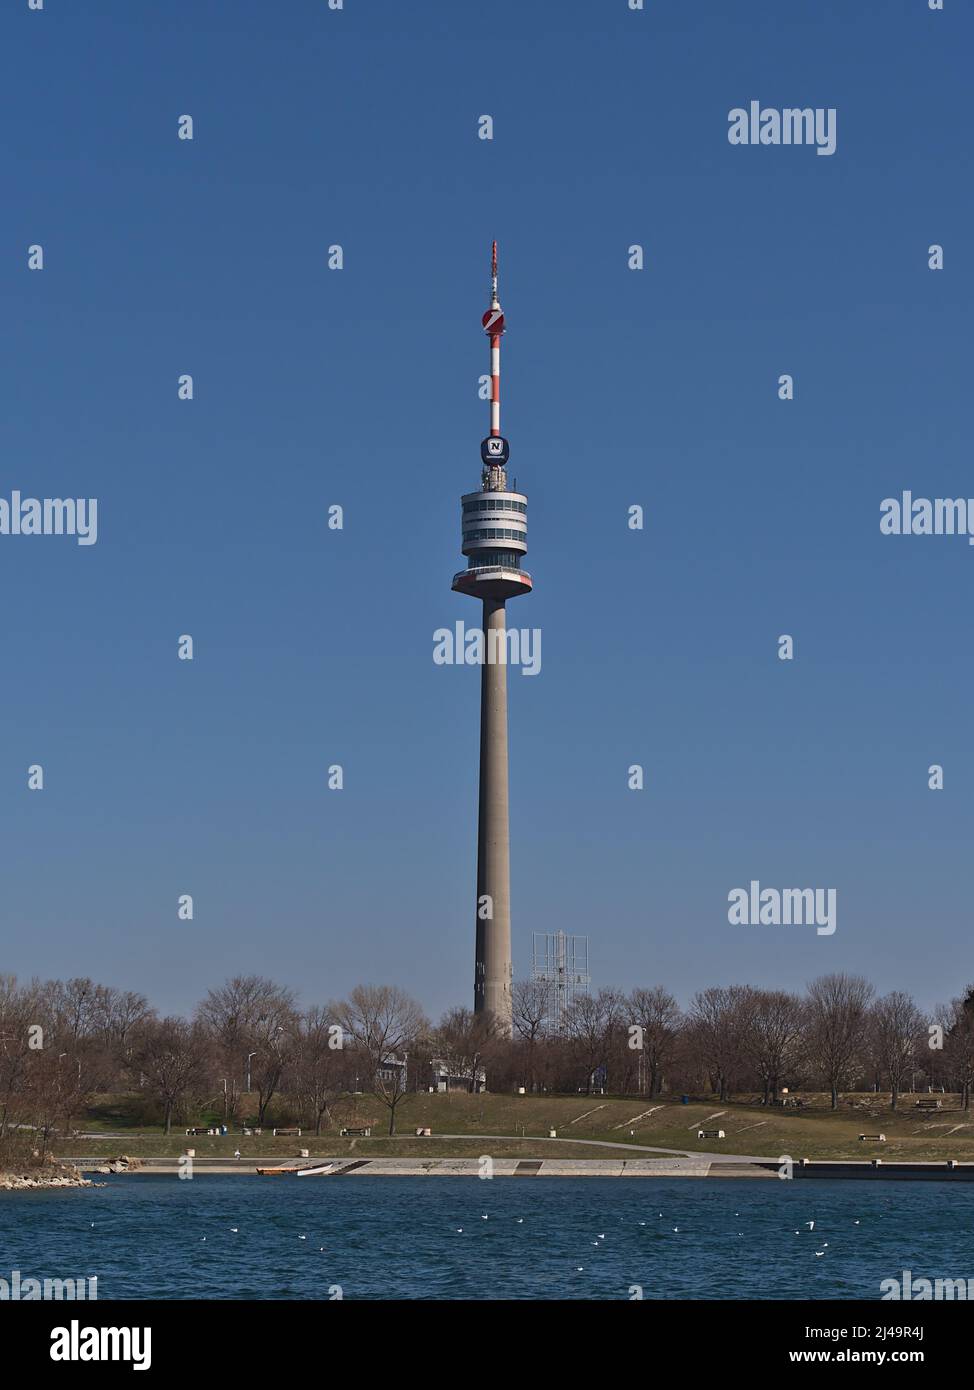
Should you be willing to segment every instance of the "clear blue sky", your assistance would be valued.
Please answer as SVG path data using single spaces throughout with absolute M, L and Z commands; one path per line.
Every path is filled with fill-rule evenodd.
M 510 678 L 515 972 L 527 973 L 533 929 L 589 933 L 595 984 L 667 984 L 683 999 L 701 985 L 741 981 L 798 988 L 819 972 L 848 968 L 933 1005 L 972 978 L 971 548 L 962 539 L 881 537 L 878 504 L 888 495 L 971 496 L 969 70 L 974 24 L 960 0 L 933 14 L 924 0 L 652 0 L 634 14 L 623 0 L 351 1 L 337 14 L 322 0 L 48 0 L 42 13 L 10 0 L 2 9 L 2 494 L 97 496 L 99 542 L 1 536 L 0 967 L 26 976 L 88 974 L 182 1010 L 231 972 L 260 971 L 321 1002 L 364 980 L 402 983 L 434 1013 L 472 996 L 479 672 L 433 665 L 433 630 L 480 611 L 449 588 L 459 557 L 459 495 L 479 485 L 488 244 L 498 237 L 505 312 L 503 420 L 519 485 L 529 493 L 532 595 L 511 605 L 512 620 L 543 629 L 542 675 Z M 837 887 L 838 932 L 729 926 L 726 894 L 755 877 L 764 885 Z M 727 111 L 749 103 L 838 108 L 838 152 L 728 145 Z M 796 661 L 777 660 L 778 634 L 795 636 Z M 179 634 L 194 635 L 195 662 L 175 659 Z M 177 921 L 178 894 L 194 895 L 195 921 Z M 795 375 L 795 401 L 777 399 L 778 374 Z M 630 503 L 646 507 L 644 532 L 626 529 Z M 194 375 L 196 400 L 177 401 L 179 374 Z M 330 763 L 344 765 L 345 791 L 326 790 Z M 627 790 L 627 767 L 646 767 L 644 792 Z M 945 271 L 926 269 L 932 242 L 945 245 Z M 331 503 L 345 507 L 345 532 L 326 529 Z M 626 268 L 631 243 L 646 247 L 645 271 Z M 45 270 L 26 270 L 31 243 L 44 244 Z M 945 791 L 926 788 L 932 762 L 944 764 Z M 31 763 L 45 767 L 44 792 L 26 788 Z M 327 270 L 329 244 L 344 246 L 345 269 Z M 481 113 L 495 117 L 493 142 L 476 138 Z M 181 114 L 194 116 L 195 140 L 176 139 Z

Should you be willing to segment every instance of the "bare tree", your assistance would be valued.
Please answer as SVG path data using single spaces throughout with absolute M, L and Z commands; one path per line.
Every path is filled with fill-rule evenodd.
M 691 1037 L 710 1076 L 719 1099 L 724 1102 L 728 1097 L 731 1079 L 740 1067 L 744 1053 L 743 1041 L 753 1005 L 754 991 L 745 986 L 711 987 L 697 993 L 693 999 L 689 1016 Z
M 428 1030 L 428 1023 L 419 1004 L 396 986 L 356 986 L 336 1011 L 338 1020 L 345 1032 L 361 1049 L 373 1092 L 389 1109 L 389 1135 L 395 1134 L 396 1110 L 407 1094 L 407 1074 L 408 1052 L 420 1035 Z
M 292 1065 L 294 1089 L 303 1106 L 313 1116 L 315 1136 L 320 1135 L 323 1120 L 330 1117 L 330 1106 L 342 1093 L 347 1083 L 347 1063 L 341 1027 L 337 1021 L 336 1005 L 323 1008 L 315 1007 L 303 1013 L 297 1030 Z
M 764 1105 L 776 1101 L 782 1078 L 796 1064 L 805 1022 L 805 1010 L 802 1001 L 795 995 L 782 991 L 757 990 L 753 993 L 743 1033 L 743 1046 L 762 1082 Z
M 443 1052 L 455 1065 L 459 1076 L 469 1077 L 468 1091 L 475 1094 L 478 1074 L 493 1044 L 505 1036 L 493 1013 L 487 1011 L 476 1013 L 465 1007 L 460 1006 L 448 1011 L 441 1020 L 433 1039 L 434 1048 Z
M 534 1046 L 543 1038 L 548 1017 L 549 995 L 549 987 L 545 982 L 536 980 L 522 980 L 514 982 L 512 990 L 512 1020 L 515 1033 L 530 1046 Z
M 235 977 L 218 989 L 210 990 L 197 1012 L 197 1017 L 211 1035 L 221 1064 L 227 1071 L 227 1116 L 232 1116 L 240 1099 L 236 1078 L 238 1067 L 244 1075 L 249 1071 L 252 1085 L 258 1093 L 257 1124 L 262 1126 L 270 1103 L 277 1090 L 293 1048 L 298 1022 L 295 993 L 264 977 L 252 975 Z
M 31 1026 L 41 1025 L 40 990 L 36 982 L 28 988 L 19 987 L 13 975 L 0 976 L 0 1139 L 4 1138 L 9 1120 L 18 1118 L 28 1084 L 28 1069 L 31 1056 Z
M 963 997 L 953 1000 L 943 1019 L 946 1061 L 960 1084 L 963 1110 L 968 1111 L 971 1105 L 971 1092 L 974 1085 L 974 984 L 967 988 Z
M 572 1052 L 584 1070 L 586 1092 L 591 1095 L 596 1072 L 606 1064 L 611 1049 L 613 1034 L 620 1018 L 620 996 L 614 989 L 600 989 L 597 995 L 582 994 L 577 996 L 565 1013 L 565 1031 Z
M 132 1046 L 140 1025 L 155 1016 L 145 997 L 139 993 L 117 990 L 111 987 L 97 986 L 92 1009 L 92 1031 L 97 1050 L 92 1060 L 97 1069 L 95 1089 L 106 1089 L 130 1069 Z
M 52 1009 L 57 1037 L 62 1044 L 76 1051 L 81 1042 L 91 1037 L 95 1029 L 98 1003 L 98 986 L 88 977 L 54 982 L 51 987 Z
M 865 1040 L 869 1007 L 874 993 L 872 986 L 861 976 L 838 973 L 820 977 L 808 986 L 809 1038 L 815 1059 L 829 1089 L 832 1109 L 837 1110 L 839 1090 L 851 1080 Z
M 921 1040 L 926 1031 L 927 1021 L 910 995 L 900 991 L 893 991 L 874 1003 L 869 1017 L 869 1029 L 873 1048 L 882 1074 L 888 1079 L 891 1095 L 891 1109 L 896 1110 L 900 1093 L 915 1063 Z
M 206 1039 L 200 1024 L 190 1024 L 178 1017 L 167 1017 L 161 1020 L 145 1022 L 134 1048 L 134 1058 L 145 1078 L 148 1089 L 158 1097 L 163 1107 L 165 1133 L 170 1135 L 176 1107 L 204 1080 L 206 1067 Z
M 69 1132 L 70 1117 L 86 1104 L 89 1098 L 75 1055 L 59 1050 L 55 1041 L 38 1050 L 29 1050 L 26 1068 L 18 1097 L 18 1110 L 22 1123 L 34 1128 L 41 1141 L 40 1160 L 45 1161 L 50 1140 L 58 1131 Z M 52 1031 L 44 1035 L 50 1040 Z
M 635 989 L 623 1003 L 627 1023 L 640 1029 L 640 1035 L 648 1076 L 648 1093 L 651 1098 L 660 1094 L 664 1070 L 671 1063 L 682 1020 L 681 1012 L 674 997 L 661 986 L 646 989 Z
M 55 1047 L 48 1047 L 31 1055 L 27 1080 L 24 1092 L 25 1116 L 39 1137 L 41 1144 L 39 1155 L 41 1162 L 46 1161 L 49 1142 L 63 1121 L 64 1109 L 63 1083 L 65 1074 L 60 1068 L 65 1056 L 57 1053 Z M 67 1074 L 69 1078 L 73 1073 L 69 1067 Z
M 515 1038 L 523 1045 L 525 1057 L 525 1068 L 524 1081 L 529 1090 L 534 1091 L 537 1084 L 537 1052 L 544 1040 L 548 1020 L 549 1002 L 549 988 L 545 982 L 536 980 L 521 980 L 514 983 L 512 991 L 512 1021 Z

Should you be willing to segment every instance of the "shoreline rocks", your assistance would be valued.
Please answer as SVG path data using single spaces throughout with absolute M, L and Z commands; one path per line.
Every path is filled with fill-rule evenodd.
M 0 1172 L 0 1191 L 87 1187 L 99 1185 L 83 1177 L 78 1169 L 60 1167 L 46 1170 L 41 1169 L 23 1172 Z
M 124 1155 L 112 1160 L 107 1160 L 96 1167 L 87 1169 L 87 1171 L 91 1171 L 106 1175 L 138 1171 L 141 1166 L 139 1159 L 131 1159 Z

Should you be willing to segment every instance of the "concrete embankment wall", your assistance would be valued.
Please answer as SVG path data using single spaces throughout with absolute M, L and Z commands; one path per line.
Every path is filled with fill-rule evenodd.
M 490 1171 L 493 1177 L 745 1178 L 777 1179 L 780 1165 L 777 1160 L 713 1160 L 707 1157 L 674 1157 L 622 1159 L 494 1159 Z M 194 1158 L 192 1176 L 219 1175 L 255 1175 L 257 1168 L 280 1163 L 296 1168 L 331 1165 L 320 1177 L 362 1176 L 391 1177 L 440 1176 L 482 1177 L 485 1171 L 479 1158 L 408 1159 L 400 1158 L 349 1159 L 347 1154 L 338 1159 L 260 1159 Z M 886 1162 L 875 1166 L 870 1162 L 795 1161 L 791 1174 L 798 1179 L 974 1181 L 974 1164 Z M 140 1159 L 122 1172 L 137 1175 L 177 1175 L 181 1169 L 178 1158 L 164 1157 Z M 73 1158 L 66 1161 L 89 1175 L 108 1172 L 104 1158 Z
M 797 1179 L 819 1178 L 887 1181 L 894 1180 L 974 1181 L 974 1163 L 957 1164 L 950 1166 L 944 1162 L 919 1163 L 913 1162 L 883 1162 L 875 1166 L 869 1161 L 830 1162 L 826 1161 L 813 1161 L 803 1165 L 795 1163 L 792 1176 Z
M 490 1170 L 493 1177 L 700 1177 L 723 1176 L 771 1178 L 775 1173 L 752 1163 L 714 1163 L 707 1159 L 676 1156 L 672 1158 L 646 1159 L 494 1159 Z M 391 1177 L 444 1176 L 481 1177 L 484 1171 L 480 1160 L 467 1158 L 441 1159 L 382 1158 L 351 1161 L 345 1156 L 337 1159 L 274 1160 L 295 1167 L 334 1164 L 322 1177 L 361 1176 Z M 273 1166 L 267 1159 L 197 1158 L 193 1160 L 192 1175 L 254 1175 L 258 1167 Z M 175 1175 L 181 1170 L 176 1158 L 145 1158 L 124 1171 L 129 1175 Z M 73 1159 L 74 1163 L 88 1173 L 106 1171 L 105 1159 Z

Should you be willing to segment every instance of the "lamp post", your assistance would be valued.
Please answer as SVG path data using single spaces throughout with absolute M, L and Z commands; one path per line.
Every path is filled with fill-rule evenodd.
M 247 1086 L 246 1088 L 249 1095 L 251 1088 L 251 1058 L 257 1054 L 256 1050 L 248 1054 L 247 1059 Z

